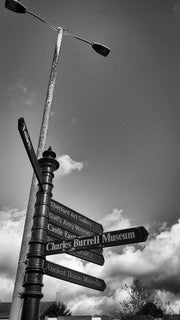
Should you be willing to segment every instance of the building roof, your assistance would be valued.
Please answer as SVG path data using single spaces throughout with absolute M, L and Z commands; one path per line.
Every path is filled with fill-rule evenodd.
M 9 302 L 0 302 L 0 319 L 4 319 L 9 318 L 10 310 L 11 303 Z M 40 314 L 42 314 L 49 306 L 50 305 L 56 301 L 42 301 L 40 305 Z
M 0 302 L 0 319 L 7 318 L 8 318 L 10 310 L 10 307 L 11 303 L 9 302 Z
M 0 302 L 0 319 L 9 319 L 10 309 L 11 303 L 9 302 Z M 58 320 L 78 320 L 91 320 L 92 318 L 92 316 L 61 316 L 57 318 L 59 319 Z M 40 304 L 40 315 L 53 303 L 57 303 L 54 301 L 42 301 Z M 110 320 L 113 318 L 103 315 L 102 316 L 98 316 L 103 320 Z
M 58 320 L 92 320 L 92 316 L 88 315 L 90 316 L 85 315 L 81 315 L 79 316 L 60 316 L 59 315 Z M 97 316 L 99 315 L 95 316 L 98 318 L 101 318 L 101 320 L 112 320 L 113 318 L 108 316 L 102 315 Z

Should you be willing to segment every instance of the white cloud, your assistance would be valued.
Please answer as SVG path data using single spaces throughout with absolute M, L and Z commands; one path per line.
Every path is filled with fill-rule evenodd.
M 84 166 L 82 162 L 78 162 L 74 160 L 68 155 L 63 155 L 59 157 L 58 160 L 60 164 L 60 168 L 59 173 L 61 176 L 64 175 L 66 175 L 70 173 L 75 170 L 81 171 L 83 167 Z
M 113 212 L 109 214 L 106 215 L 100 222 L 103 226 L 105 231 L 108 231 L 122 229 L 129 228 L 130 226 L 130 220 L 127 216 L 126 218 L 125 215 L 123 212 L 123 210 L 115 209 L 113 209 Z
M 0 272 L 0 279 L 1 295 L 0 299 L 3 301 L 10 301 L 11 299 L 14 283 L 15 276 L 18 260 L 24 224 L 25 210 L 21 211 L 14 209 L 4 208 L 0 213 Z
M 5 207 L 1 209 L 3 210 L 1 211 L 0 212 L 0 225 L 8 224 L 8 222 L 23 220 L 21 219 L 23 218 L 25 214 L 25 210 L 19 211 L 17 209 L 13 209 L 6 207 Z
M 7 87 L 7 95 L 9 96 L 10 100 L 10 104 L 13 108 L 20 104 L 25 105 L 28 107 L 35 106 L 37 105 L 36 100 L 36 95 L 30 90 L 28 84 L 25 82 L 27 82 L 24 77 L 17 77 L 14 82 L 10 83 Z
M 156 238 L 150 239 L 142 245 L 134 245 L 123 247 L 123 251 L 119 254 L 111 250 L 111 248 L 107 249 L 108 253 L 105 266 L 103 270 L 103 274 L 109 282 L 115 281 L 119 277 L 134 277 L 143 279 L 147 284 L 156 289 L 160 289 L 180 293 L 180 280 L 179 276 L 180 260 L 180 221 L 177 222 L 169 231 L 161 232 Z
M 91 315 L 96 313 L 96 314 L 101 312 L 101 308 L 100 307 L 104 298 L 105 297 L 99 296 L 88 296 L 84 294 L 85 295 L 77 296 L 69 303 L 70 310 L 72 311 L 72 314 L 85 315 Z
M 48 260 L 75 270 L 103 279 L 107 286 L 105 292 L 100 292 L 81 286 L 53 278 L 48 276 L 44 276 L 44 284 L 43 291 L 45 300 L 52 300 L 56 298 L 56 293 L 59 291 L 64 302 L 66 302 L 74 314 L 90 314 L 95 311 L 96 313 L 101 312 L 107 314 L 110 309 L 117 308 L 119 302 L 125 294 L 122 288 L 122 283 L 131 283 L 133 278 L 141 279 L 145 284 L 158 290 L 165 301 L 170 300 L 176 311 L 179 307 L 180 285 L 179 268 L 180 270 L 180 220 L 168 230 L 163 227 L 158 235 L 153 233 L 150 234 L 149 239 L 145 243 L 126 246 L 119 246 L 117 251 L 112 248 L 108 248 L 104 249 L 104 254 L 105 262 L 104 266 L 99 266 L 91 263 L 87 263 L 70 255 L 65 254 L 61 255 L 48 256 Z M 3 289 L 1 292 L 1 301 L 11 298 L 13 285 L 22 236 L 25 211 L 19 211 L 15 209 L 4 208 L 0 213 L 0 284 Z M 102 221 L 104 226 L 107 230 L 128 228 L 131 227 L 130 220 L 127 216 L 123 214 L 122 210 L 114 209 L 112 213 L 107 215 Z
M 81 299 L 79 300 L 73 298 L 73 289 L 66 293 L 66 300 L 76 315 L 80 309 L 81 314 L 85 314 L 87 310 L 92 311 L 90 304 L 92 305 L 97 312 L 107 313 L 110 309 L 117 308 L 119 302 L 125 294 L 122 289 L 122 283 L 129 281 L 130 284 L 133 278 L 140 278 L 146 285 L 156 289 L 163 293 L 165 302 L 170 300 L 176 310 L 179 308 L 178 297 L 180 293 L 180 279 L 179 275 L 180 263 L 180 220 L 171 227 L 169 231 L 163 231 L 158 235 L 152 238 L 150 236 L 148 242 L 141 244 L 136 244 L 128 246 L 122 246 L 119 253 L 109 248 L 104 249 L 105 263 L 103 267 L 88 263 L 84 265 L 81 265 L 82 272 L 92 275 L 105 280 L 107 287 L 104 293 L 93 293 L 93 289 L 87 293 L 87 289 L 79 289 L 78 292 L 79 296 L 83 298 L 84 303 L 81 303 Z M 120 214 L 120 220 L 119 227 L 130 227 L 130 220 L 125 216 L 123 220 L 122 210 L 113 211 L 112 214 L 104 218 L 105 223 L 109 230 L 112 216 L 112 226 Z
M 4 301 L 8 302 L 11 301 L 12 297 L 12 294 L 14 286 L 14 281 L 12 279 L 8 279 L 5 277 L 1 277 L 0 275 L 0 286 L 1 290 L 0 301 L 4 302 Z

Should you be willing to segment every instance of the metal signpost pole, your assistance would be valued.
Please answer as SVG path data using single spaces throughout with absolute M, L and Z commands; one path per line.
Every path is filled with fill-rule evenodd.
M 22 320 L 39 320 L 39 310 L 40 300 L 43 296 L 42 292 L 43 280 L 44 268 L 45 256 L 44 254 L 47 235 L 48 214 L 49 212 L 50 202 L 52 194 L 51 192 L 53 187 L 52 181 L 54 176 L 53 172 L 59 168 L 59 163 L 55 160 L 56 154 L 49 148 L 47 151 L 43 152 L 43 157 L 39 161 L 42 171 L 44 178 L 43 185 L 44 191 L 42 191 L 40 187 L 36 197 L 35 211 L 33 219 L 33 224 L 30 243 L 29 248 L 29 252 L 27 258 L 27 264 L 26 268 L 24 284 L 25 290 L 23 294 L 24 299 L 22 313 Z
M 19 320 L 21 315 L 21 311 L 22 299 L 21 295 L 23 291 L 22 283 L 24 278 L 25 268 L 25 263 L 28 250 L 28 246 L 31 234 L 32 221 L 33 217 L 34 211 L 35 198 L 37 190 L 37 178 L 33 175 L 28 204 L 23 236 L 22 241 L 21 248 L 17 270 L 15 283 L 9 319 L 12 320 Z M 56 77 L 59 58 L 61 44 L 63 32 L 62 28 L 58 29 L 57 37 L 52 65 L 50 75 L 47 93 L 45 104 L 43 117 L 41 126 L 38 146 L 37 153 L 37 158 L 41 157 L 46 145 L 49 123 L 51 108 Z

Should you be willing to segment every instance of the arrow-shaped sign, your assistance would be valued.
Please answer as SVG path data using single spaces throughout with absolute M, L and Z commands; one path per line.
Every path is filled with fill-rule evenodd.
M 99 254 L 94 251 L 83 250 L 81 251 L 75 252 L 71 252 L 67 253 L 81 259 L 94 263 L 98 265 L 104 265 L 104 259 L 103 255 L 99 253 Z M 53 236 L 47 236 L 47 242 L 53 242 L 59 240 Z M 53 251 L 54 252 L 46 252 L 46 255 L 49 255 L 56 254 L 56 252 Z M 64 239 L 63 237 L 62 240 Z
M 18 129 L 20 133 L 22 139 L 26 150 L 31 163 L 35 173 L 40 186 L 42 191 L 43 191 L 43 183 L 42 185 L 43 177 L 42 172 L 36 156 L 34 150 L 26 124 L 24 118 L 20 118 L 19 120 L 18 118 Z
M 54 254 L 51 252 L 58 253 L 64 253 L 83 250 L 87 250 L 95 248 L 109 247 L 128 244 L 141 242 L 145 242 L 148 236 L 147 230 L 142 226 L 132 228 L 113 231 L 107 232 L 101 233 L 103 234 L 94 235 L 87 237 L 81 237 L 68 240 L 49 242 L 46 245 L 46 253 Z
M 101 291 L 104 291 L 106 287 L 104 280 L 97 278 L 88 275 L 65 267 L 48 261 L 45 261 L 45 273 L 50 276 L 66 281 L 70 282 L 86 287 Z

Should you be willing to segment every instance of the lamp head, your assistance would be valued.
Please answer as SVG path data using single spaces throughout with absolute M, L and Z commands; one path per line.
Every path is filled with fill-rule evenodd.
M 106 57 L 109 53 L 110 51 L 111 50 L 107 47 L 105 47 L 105 46 L 95 42 L 93 43 L 92 44 L 92 48 L 98 53 Z
M 17 13 L 26 13 L 27 8 L 18 1 L 12 0 L 6 0 L 5 5 L 6 8 L 13 11 Z

